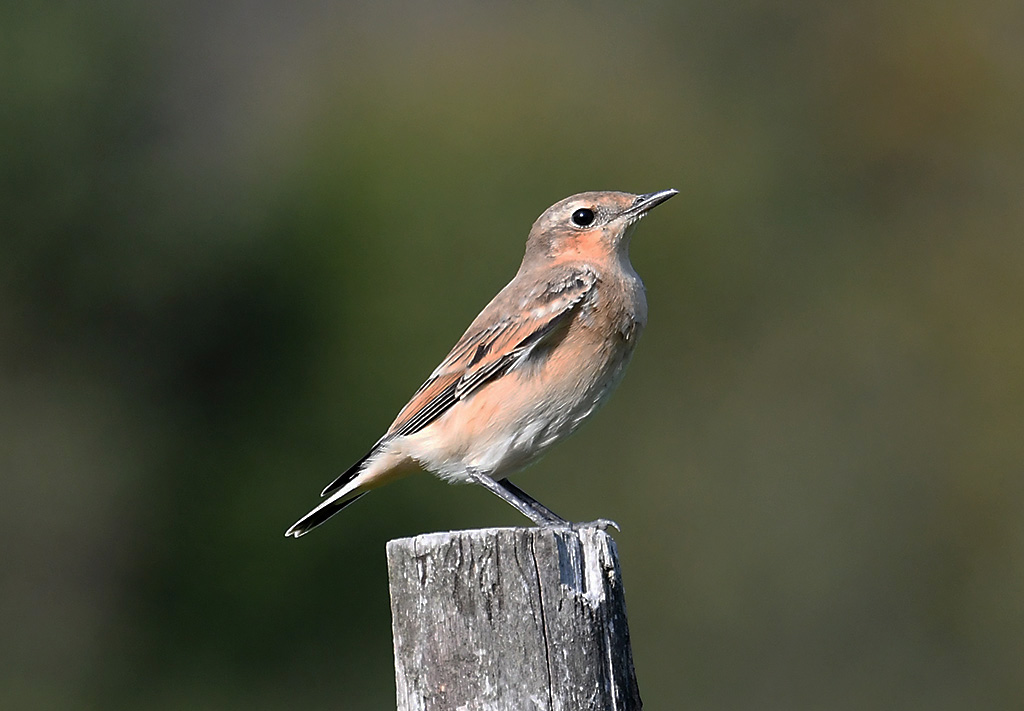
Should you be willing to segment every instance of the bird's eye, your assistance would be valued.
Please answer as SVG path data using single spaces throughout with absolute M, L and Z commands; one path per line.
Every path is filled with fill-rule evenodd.
M 579 227 L 585 227 L 593 223 L 595 216 L 594 211 L 588 208 L 582 208 L 573 212 L 571 216 L 571 220 L 573 224 Z

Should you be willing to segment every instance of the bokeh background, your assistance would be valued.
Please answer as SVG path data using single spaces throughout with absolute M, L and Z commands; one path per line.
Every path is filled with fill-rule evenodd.
M 1024 7 L 1018 2 L 762 2 L 610 3 L 186 2 L 13 3 L 0 9 L 0 618 L 0 705 L 7 709 L 379 709 L 395 707 L 384 542 L 427 531 L 524 523 L 517 513 L 488 493 L 419 476 L 376 492 L 306 539 L 285 540 L 283 530 L 317 501 L 318 490 L 365 451 L 482 306 L 515 273 L 530 222 L 553 201 L 584 189 L 681 190 L 638 228 L 632 258 L 648 287 L 651 320 L 623 386 L 599 416 L 517 481 L 563 516 L 616 518 L 640 689 L 650 709 L 1020 709 L 1024 696 Z

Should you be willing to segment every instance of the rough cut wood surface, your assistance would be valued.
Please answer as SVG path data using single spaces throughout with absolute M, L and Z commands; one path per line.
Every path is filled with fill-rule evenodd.
M 598 529 L 503 528 L 438 533 L 391 541 L 387 548 L 390 581 L 399 711 L 526 711 L 639 710 L 641 706 L 632 663 L 620 570 L 614 540 Z

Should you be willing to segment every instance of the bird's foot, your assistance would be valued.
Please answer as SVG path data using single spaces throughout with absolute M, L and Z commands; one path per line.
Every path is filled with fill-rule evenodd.
M 622 527 L 609 518 L 599 518 L 595 520 L 582 521 L 577 524 L 572 525 L 572 531 L 581 531 L 584 529 L 597 529 L 606 533 L 608 532 L 608 529 L 613 529 L 616 531 L 623 531 Z
M 596 529 L 607 533 L 608 529 L 614 529 L 616 532 L 624 530 L 614 521 L 609 518 L 599 518 L 596 520 L 586 520 L 573 523 L 568 521 L 552 521 L 547 526 L 558 529 L 568 529 L 572 531 L 582 531 L 586 529 Z

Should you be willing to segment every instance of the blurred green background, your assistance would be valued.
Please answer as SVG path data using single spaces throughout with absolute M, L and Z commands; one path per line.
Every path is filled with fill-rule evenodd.
M 550 3 L 299 2 L 5 3 L 0 11 L 0 541 L 0 704 L 6 709 L 382 709 L 395 707 L 384 547 L 387 539 L 452 528 L 524 524 L 517 512 L 486 492 L 417 476 L 375 493 L 308 538 L 286 541 L 282 531 L 316 502 L 319 489 L 366 451 L 483 305 L 516 271 L 529 225 L 550 203 L 581 190 L 682 191 L 640 225 L 631 254 L 647 285 L 651 320 L 626 379 L 604 411 L 517 482 L 565 517 L 616 519 L 640 689 L 650 709 L 1019 709 L 1024 698 L 1024 16 L 1020 2 Z

